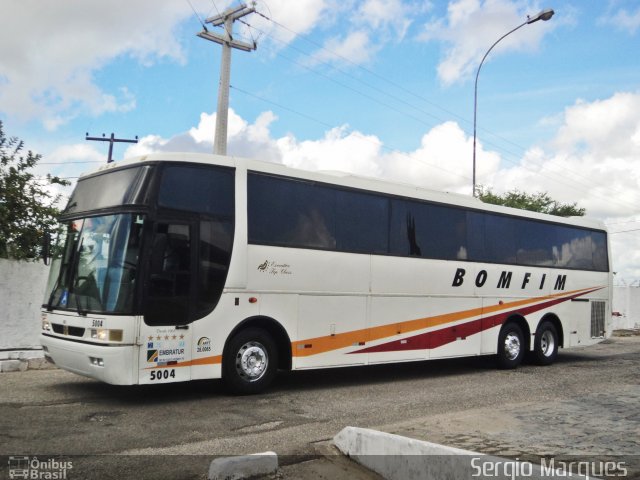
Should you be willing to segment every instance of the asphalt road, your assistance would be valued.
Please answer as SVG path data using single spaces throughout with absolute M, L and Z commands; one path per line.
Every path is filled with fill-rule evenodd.
M 214 456 L 238 455 L 271 450 L 277 452 L 285 464 L 284 477 L 293 479 L 300 463 L 317 455 L 318 449 L 345 426 L 376 428 L 458 446 L 481 449 L 486 442 L 482 434 L 505 430 L 511 435 L 503 448 L 514 449 L 527 443 L 519 437 L 531 437 L 531 432 L 519 429 L 513 419 L 524 411 L 550 412 L 555 408 L 571 409 L 573 404 L 584 405 L 585 399 L 625 398 L 617 418 L 606 417 L 608 422 L 619 420 L 625 424 L 621 431 L 609 429 L 608 444 L 620 437 L 622 448 L 635 448 L 640 437 L 639 390 L 640 337 L 615 338 L 589 348 L 561 351 L 557 362 L 549 367 L 524 366 L 514 371 L 496 370 L 490 357 L 301 372 L 281 374 L 268 392 L 259 396 L 237 397 L 227 395 L 218 381 L 131 387 L 111 386 L 55 369 L 0 374 L 0 455 L 45 460 L 52 458 L 73 463 L 65 478 L 206 478 L 207 467 Z M 565 426 L 545 425 L 544 431 L 569 442 L 583 424 L 576 411 L 576 420 Z M 615 400 L 590 402 L 589 429 L 598 429 L 598 420 Z M 552 446 L 545 438 L 538 439 L 538 448 L 563 448 L 556 438 Z M 9 477 L 7 463 L 0 464 L 0 478 Z M 535 422 L 537 417 L 521 419 L 520 426 Z M 590 436 L 593 450 L 599 449 L 597 437 Z M 512 412 L 502 416 L 491 412 Z

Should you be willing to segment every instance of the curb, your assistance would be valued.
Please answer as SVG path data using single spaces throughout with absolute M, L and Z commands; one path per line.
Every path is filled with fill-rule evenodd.
M 11 372 L 22 372 L 28 370 L 41 370 L 58 368 L 52 364 L 47 362 L 41 349 L 36 349 L 32 350 L 16 350 L 0 351 L 0 373 Z
M 217 458 L 211 462 L 208 475 L 208 480 L 237 480 L 252 477 L 268 475 L 276 472 L 278 468 L 278 458 L 276 452 L 266 452 L 249 455 L 230 457 Z
M 567 476 L 569 472 L 556 469 L 553 462 L 537 464 L 517 459 L 509 459 L 470 451 L 364 428 L 346 427 L 334 437 L 334 443 L 341 452 L 370 470 L 380 475 L 387 480 L 434 480 L 467 478 L 522 479 L 549 479 L 561 476 Z M 572 474 L 570 478 L 598 480 L 594 477 Z

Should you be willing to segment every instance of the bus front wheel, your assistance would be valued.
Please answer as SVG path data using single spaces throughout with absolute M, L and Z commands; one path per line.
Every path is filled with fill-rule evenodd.
M 549 365 L 553 363 L 557 357 L 559 344 L 557 331 L 555 326 L 551 322 L 545 321 L 540 324 L 537 330 L 535 337 L 533 356 L 535 363 L 539 365 Z
M 525 353 L 525 347 L 524 336 L 521 328 L 515 323 L 509 323 L 503 326 L 498 339 L 497 360 L 499 368 L 506 369 L 514 369 L 521 363 Z
M 272 381 L 276 375 L 278 362 L 276 345 L 270 335 L 264 330 L 257 328 L 248 328 L 237 333 L 229 342 L 223 355 L 222 374 L 224 382 L 232 393 L 241 394 L 254 394 L 263 391 Z

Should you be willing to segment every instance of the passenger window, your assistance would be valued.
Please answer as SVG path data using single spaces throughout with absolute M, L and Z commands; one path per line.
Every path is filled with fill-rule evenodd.
M 494 215 L 486 215 L 485 220 L 485 253 L 486 257 L 478 260 L 494 263 L 516 264 L 516 258 L 515 222 L 512 218 Z
M 335 226 L 335 196 L 330 189 L 307 182 L 293 181 L 258 175 L 250 175 L 248 199 L 249 209 L 249 243 L 267 244 L 304 248 L 336 249 Z
M 466 228 L 467 229 L 465 210 L 417 202 L 400 200 L 396 200 L 392 202 L 391 229 L 391 253 L 396 255 L 409 256 L 416 256 L 435 259 L 456 260 L 468 260 Z
M 553 266 L 555 263 L 553 246 L 557 243 L 558 227 L 554 225 L 526 220 L 520 220 L 512 219 L 515 226 L 518 249 L 516 253 L 517 257 L 517 262 L 520 265 L 537 266 Z
M 336 190 L 336 227 L 337 249 L 341 251 L 377 254 L 386 254 L 388 250 L 388 234 L 389 200 L 383 197 L 357 192 Z
M 565 227 L 559 229 L 558 240 L 554 249 L 555 257 L 556 255 L 557 266 L 569 268 L 586 269 L 593 269 L 593 246 L 591 240 L 591 235 L 589 231 L 576 228 L 571 228 Z

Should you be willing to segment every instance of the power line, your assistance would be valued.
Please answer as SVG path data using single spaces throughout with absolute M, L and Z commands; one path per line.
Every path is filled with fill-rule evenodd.
M 203 20 L 197 12 L 190 0 L 186 0 L 189 5 L 191 8 L 194 14 L 198 20 L 201 26 L 206 29 L 205 25 Z
M 400 150 L 383 144 L 379 142 L 374 142 L 365 136 L 362 135 L 358 132 L 353 132 L 355 133 L 364 140 L 373 143 L 383 149 L 432 168 L 440 170 L 450 175 L 456 176 L 468 181 L 470 178 L 463 174 L 432 164 L 423 161 L 417 158 L 411 156 Z M 331 129 L 335 128 L 335 126 L 306 114 L 277 103 L 270 100 L 237 87 L 231 86 L 232 89 L 277 107 L 295 114 Z

